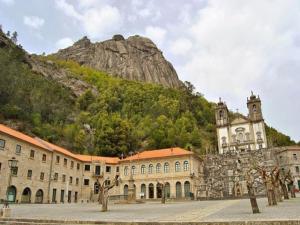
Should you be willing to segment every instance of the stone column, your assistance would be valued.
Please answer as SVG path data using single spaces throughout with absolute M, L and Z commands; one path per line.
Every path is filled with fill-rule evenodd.
M 136 200 L 136 196 L 134 188 L 134 180 L 132 174 L 131 175 L 129 180 L 128 191 L 128 202 L 131 202 Z

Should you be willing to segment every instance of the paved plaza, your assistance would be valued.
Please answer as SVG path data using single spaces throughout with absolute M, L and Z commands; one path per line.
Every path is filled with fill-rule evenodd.
M 255 215 L 251 213 L 250 203 L 248 199 L 209 201 L 197 201 L 175 202 L 168 203 L 164 205 L 159 202 L 148 202 L 141 204 L 118 204 L 110 203 L 108 212 L 100 212 L 101 206 L 95 203 L 73 204 L 59 204 L 55 205 L 51 204 L 11 205 L 13 218 L 61 220 L 99 221 L 122 222 L 175 222 L 193 222 L 210 221 L 214 222 L 219 221 L 246 221 L 269 220 L 300 220 L 300 198 L 287 200 L 274 207 L 269 207 L 265 198 L 257 199 L 261 213 Z

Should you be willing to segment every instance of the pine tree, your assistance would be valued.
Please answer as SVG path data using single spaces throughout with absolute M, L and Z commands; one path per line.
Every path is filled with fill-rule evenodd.
M 12 34 L 12 35 L 11 39 L 14 44 L 18 43 L 17 42 L 17 37 L 18 35 L 16 31 L 15 30 Z

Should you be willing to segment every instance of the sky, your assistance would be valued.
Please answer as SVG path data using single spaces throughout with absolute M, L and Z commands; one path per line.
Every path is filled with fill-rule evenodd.
M 0 0 L 0 23 L 5 31 L 17 31 L 19 43 L 28 51 L 32 53 L 51 53 L 68 46 L 85 35 L 95 42 L 109 39 L 115 34 L 122 34 L 125 38 L 136 34 L 148 37 L 161 49 L 166 59 L 172 63 L 182 81 L 190 81 L 208 100 L 217 102 L 220 96 L 232 111 L 238 111 L 247 115 L 246 101 L 252 91 L 261 97 L 264 117 L 267 124 L 290 136 L 296 141 L 300 141 L 300 35 L 300 0 L 253 0 L 249 1 L 231 0 L 120 0 Z

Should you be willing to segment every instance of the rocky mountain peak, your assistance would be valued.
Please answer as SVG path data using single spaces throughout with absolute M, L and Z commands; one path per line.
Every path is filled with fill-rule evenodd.
M 66 60 L 73 60 L 82 65 L 88 66 L 95 69 L 109 73 L 110 75 L 120 77 L 124 79 L 160 84 L 167 87 L 178 87 L 182 85 L 182 83 L 178 78 L 177 74 L 171 63 L 165 59 L 162 53 L 152 41 L 148 38 L 137 35 L 129 37 L 126 40 L 121 34 L 117 34 L 112 37 L 112 39 L 101 42 L 92 43 L 86 36 L 74 43 L 74 45 L 65 49 L 60 50 L 54 55 L 59 58 Z

